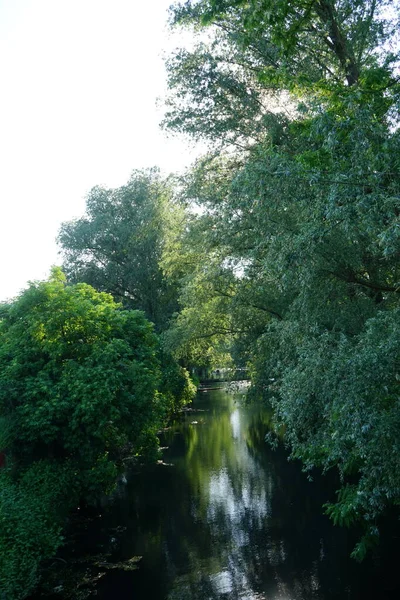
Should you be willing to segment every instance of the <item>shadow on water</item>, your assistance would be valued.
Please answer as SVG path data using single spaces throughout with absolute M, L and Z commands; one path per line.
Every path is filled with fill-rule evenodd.
M 332 497 L 337 484 L 323 477 L 309 483 L 298 463 L 288 461 L 283 447 L 273 452 L 264 441 L 269 416 L 263 408 L 242 406 L 239 398 L 223 390 L 199 394 L 195 404 L 197 411 L 187 414 L 162 435 L 161 445 L 167 447 L 163 454 L 164 463 L 131 475 L 123 491 L 101 519 L 86 531 L 86 538 L 93 536 L 118 562 L 139 554 L 142 558 L 138 571 L 126 572 L 117 569 L 108 571 L 98 584 L 96 597 L 102 600 L 120 599 L 139 600 L 212 600 L 216 599 L 277 600 L 364 600 L 397 598 L 379 578 L 379 572 L 371 563 L 360 566 L 348 558 L 355 540 L 348 540 L 345 531 L 334 527 L 322 513 L 322 504 Z

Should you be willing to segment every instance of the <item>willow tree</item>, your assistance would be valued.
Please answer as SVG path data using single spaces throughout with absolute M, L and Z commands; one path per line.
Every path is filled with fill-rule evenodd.
M 226 32 L 236 45 L 246 48 L 259 57 L 259 75 L 262 81 L 273 84 L 277 87 L 314 84 L 323 78 L 351 86 L 357 84 L 364 76 L 366 70 L 379 64 L 389 64 L 394 57 L 389 53 L 380 61 L 375 50 L 395 35 L 399 8 L 398 3 L 385 0 L 316 0 L 312 2 L 305 0 L 190 0 L 182 4 L 177 4 L 172 10 L 174 23 L 214 26 Z
M 365 535 L 354 553 L 361 558 L 378 532 L 379 519 L 387 508 L 400 502 L 398 368 L 400 166 L 398 117 L 400 87 L 396 77 L 397 55 L 390 51 L 399 5 L 382 1 L 320 0 L 310 2 L 280 0 L 242 1 L 199 0 L 173 8 L 173 23 L 193 27 L 209 27 L 210 39 L 191 51 L 177 52 L 169 63 L 170 92 L 165 127 L 210 141 L 210 151 L 187 176 L 186 199 L 202 206 L 195 228 L 204 232 L 193 237 L 213 259 L 213 270 L 203 260 L 187 281 L 188 291 L 195 277 L 202 281 L 221 316 L 228 315 L 231 328 L 236 330 L 235 347 L 247 360 L 253 376 L 253 393 L 269 401 L 275 409 L 275 427 L 284 430 L 293 455 L 303 460 L 306 470 L 338 468 L 343 481 L 337 503 L 327 508 L 336 523 L 364 523 Z M 176 324 L 184 326 L 183 314 L 191 309 L 201 327 L 201 310 L 194 293 L 181 295 L 186 305 Z M 393 14 L 384 13 L 390 5 Z
M 111 293 L 117 301 L 122 302 L 125 307 L 143 310 L 149 320 L 155 323 L 157 330 L 165 328 L 170 317 L 177 307 L 177 294 L 176 283 L 166 279 L 160 266 L 165 241 L 172 230 L 182 224 L 183 215 L 179 207 L 173 200 L 172 182 L 162 178 L 156 168 L 145 171 L 134 171 L 127 184 L 115 189 L 96 187 L 91 190 L 86 200 L 86 214 L 80 218 L 62 225 L 58 240 L 61 246 L 64 260 L 64 270 L 71 283 L 84 282 L 94 286 L 97 290 Z

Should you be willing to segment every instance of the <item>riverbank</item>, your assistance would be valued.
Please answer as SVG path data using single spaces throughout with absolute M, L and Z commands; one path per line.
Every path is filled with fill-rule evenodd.
M 355 540 L 349 531 L 335 527 L 322 512 L 322 505 L 335 490 L 335 484 L 318 475 L 312 483 L 308 481 L 297 462 L 288 462 L 283 446 L 272 452 L 264 440 L 269 418 L 262 407 L 244 406 L 239 396 L 222 389 L 198 394 L 191 410 L 181 414 L 161 436 L 163 462 L 130 473 L 111 504 L 101 514 L 93 514 L 87 522 L 83 520 L 61 555 L 83 578 L 75 591 L 77 598 L 118 599 L 125 600 L 206 600 L 247 598 L 261 600 L 283 597 L 290 600 L 394 600 L 396 590 L 395 569 L 382 570 L 379 560 L 388 560 L 388 555 L 374 555 L 363 566 L 348 558 Z M 63 600 L 63 589 L 50 596 L 51 600 Z M 132 571 L 123 567 L 132 560 Z

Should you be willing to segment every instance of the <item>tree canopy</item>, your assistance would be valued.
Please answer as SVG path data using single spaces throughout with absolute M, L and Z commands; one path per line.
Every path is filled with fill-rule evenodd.
M 373 66 L 390 64 L 393 57 L 390 53 L 380 58 L 375 50 L 394 35 L 396 25 L 392 15 L 385 12 L 393 5 L 387 0 L 295 0 L 204 0 L 190 1 L 173 8 L 174 22 L 208 25 L 213 24 L 229 33 L 241 46 L 254 48 L 260 55 L 261 62 L 260 69 L 266 75 L 269 70 L 275 72 L 273 76 L 278 84 L 304 80 L 314 84 L 323 78 L 344 82 L 349 86 L 358 83 L 364 69 Z
M 326 508 L 337 524 L 364 523 L 365 534 L 353 554 L 360 559 L 379 532 L 379 520 L 388 506 L 398 505 L 400 498 L 398 451 L 399 398 L 398 393 L 399 228 L 400 198 L 398 58 L 395 27 L 399 13 L 399 3 L 321 0 L 315 2 L 202 0 L 173 6 L 172 23 L 197 30 L 208 26 L 208 38 L 191 50 L 177 51 L 168 64 L 170 89 L 164 127 L 210 141 L 210 150 L 187 174 L 184 194 L 187 202 L 200 206 L 191 226 L 181 235 L 181 257 L 206 256 L 186 275 L 181 296 L 182 309 L 171 330 L 182 342 L 182 351 L 208 337 L 229 343 L 231 354 L 239 361 L 246 362 L 252 375 L 251 394 L 273 405 L 276 431 L 283 432 L 294 457 L 300 458 L 307 470 L 338 468 L 343 482 L 337 504 Z
M 141 452 L 152 442 L 162 414 L 157 391 L 160 374 L 156 355 L 157 341 L 151 326 L 140 311 L 122 311 L 109 294 L 97 292 L 87 284 L 67 285 L 60 270 L 55 269 L 49 281 L 31 285 L 4 313 L 0 326 L 1 401 L 3 415 L 7 415 L 12 422 L 15 441 L 11 454 L 18 460 L 30 462 L 35 458 L 49 458 L 78 461 L 81 470 L 93 471 L 93 466 L 104 461 L 114 466 L 120 450 L 126 444 L 133 444 L 134 453 Z
M 38 580 L 40 560 L 54 555 L 62 541 L 62 531 L 67 513 L 81 501 L 92 502 L 113 489 L 126 456 L 146 458 L 157 456 L 157 432 L 174 404 L 190 400 L 192 391 L 184 373 L 171 366 L 177 399 L 167 396 L 168 389 L 161 377 L 157 336 L 142 312 L 125 310 L 111 296 L 84 283 L 69 285 L 60 269 L 55 268 L 49 281 L 33 283 L 11 304 L 2 306 L 0 322 L 0 375 L 1 439 L 7 455 L 7 466 L 0 472 L 0 550 L 5 559 L 0 566 L 0 583 L 11 600 L 25 597 Z
M 180 225 L 179 207 L 173 201 L 172 182 L 161 178 L 157 168 L 146 171 L 134 171 L 128 183 L 116 189 L 93 188 L 87 197 L 86 206 L 86 215 L 74 221 L 63 224 L 58 238 L 64 257 L 64 270 L 70 282 L 86 282 L 100 291 L 105 291 L 111 294 L 126 307 L 143 310 L 149 320 L 155 323 L 157 330 L 165 328 L 171 315 L 177 309 L 175 284 L 164 277 L 160 264 L 163 248 L 170 229 Z
M 12 461 L 0 474 L 0 509 L 7 517 L 0 522 L 0 551 L 9 557 L 0 570 L 0 581 L 10 598 L 18 599 L 37 582 L 40 558 L 53 555 L 59 545 L 65 515 L 80 498 L 89 501 L 111 488 L 123 456 L 155 456 L 157 431 L 165 418 L 191 400 L 195 390 L 185 367 L 246 366 L 251 378 L 249 397 L 268 403 L 273 413 L 270 444 L 282 436 L 293 457 L 301 460 L 311 477 L 314 469 L 339 471 L 341 483 L 336 502 L 324 507 L 336 524 L 362 526 L 363 534 L 352 555 L 361 560 L 378 537 L 381 519 L 400 505 L 400 398 L 399 394 L 400 334 L 400 161 L 399 2 L 380 0 L 189 0 L 171 7 L 171 24 L 200 34 L 192 49 L 179 49 L 167 60 L 168 92 L 163 128 L 207 142 L 209 148 L 182 177 L 162 177 L 158 169 L 135 170 L 127 184 L 113 190 L 95 186 L 88 195 L 85 216 L 62 225 L 59 236 L 66 276 L 56 267 L 49 281 L 33 283 L 15 301 L 0 306 L 0 444 Z M 25 506 L 34 516 L 34 523 L 21 516 Z M 62 486 L 72 490 L 69 500 L 62 500 Z

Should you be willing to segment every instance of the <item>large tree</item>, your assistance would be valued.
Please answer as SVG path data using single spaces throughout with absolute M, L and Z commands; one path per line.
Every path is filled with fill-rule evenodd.
M 228 32 L 233 39 L 243 47 L 251 48 L 260 56 L 260 67 L 266 76 L 265 82 L 269 80 L 268 71 L 274 72 L 271 80 L 282 86 L 283 82 L 291 86 L 294 82 L 315 83 L 322 78 L 345 83 L 349 86 L 358 83 L 366 68 L 390 62 L 392 55 L 378 57 L 375 50 L 395 34 L 399 7 L 398 3 L 385 0 L 189 0 L 183 4 L 176 5 L 173 9 L 174 23 L 213 25 Z
M 167 62 L 168 80 L 171 93 L 167 96 L 164 127 L 175 132 L 185 133 L 198 139 L 208 139 L 215 145 L 230 145 L 247 150 L 267 134 L 273 139 L 277 112 L 292 118 L 296 115 L 296 98 L 300 98 L 307 104 L 317 96 L 319 105 L 333 95 L 354 86 L 370 97 L 377 89 L 390 91 L 397 83 L 395 66 L 398 58 L 396 37 L 399 19 L 399 3 L 382 0 L 319 0 L 311 1 L 265 0 L 237 1 L 198 0 L 175 5 L 170 11 L 173 25 L 190 26 L 195 33 L 201 25 L 209 26 L 210 33 L 190 50 L 182 49 L 175 52 Z
M 182 222 L 181 210 L 173 200 L 171 182 L 162 179 L 157 169 L 134 171 L 128 183 L 117 189 L 93 188 L 86 199 L 86 215 L 74 221 L 63 224 L 58 238 L 64 258 L 64 269 L 70 282 L 86 282 L 99 290 L 109 292 L 126 307 L 143 310 L 148 318 L 155 323 L 157 330 L 165 328 L 171 315 L 177 309 L 176 298 L 177 291 L 175 283 L 165 277 L 160 266 L 165 240 L 171 230 Z
M 370 541 L 377 536 L 379 519 L 388 507 L 400 503 L 399 452 L 398 352 L 400 172 L 398 114 L 400 88 L 396 78 L 396 55 L 390 51 L 391 30 L 384 13 L 387 2 L 317 0 L 313 2 L 207 0 L 183 4 L 173 9 L 176 24 L 211 25 L 210 41 L 190 52 L 178 52 L 169 64 L 171 93 L 165 126 L 211 140 L 211 150 L 187 176 L 186 198 L 202 207 L 196 221 L 183 240 L 184 255 L 194 255 L 195 242 L 211 259 L 200 261 L 185 280 L 182 311 L 175 326 L 185 344 L 222 333 L 221 322 L 228 330 L 235 353 L 248 361 L 253 381 L 252 393 L 269 401 L 275 409 L 275 429 L 283 431 L 294 456 L 302 459 L 306 468 L 339 468 L 343 484 L 336 504 L 328 509 L 337 523 L 363 522 L 366 534 L 354 554 L 362 558 Z M 267 109 L 273 91 L 281 101 L 287 98 L 290 111 Z M 199 304 L 200 287 L 208 299 Z M 204 318 L 212 306 L 214 319 Z M 223 61 L 216 60 L 223 49 Z

